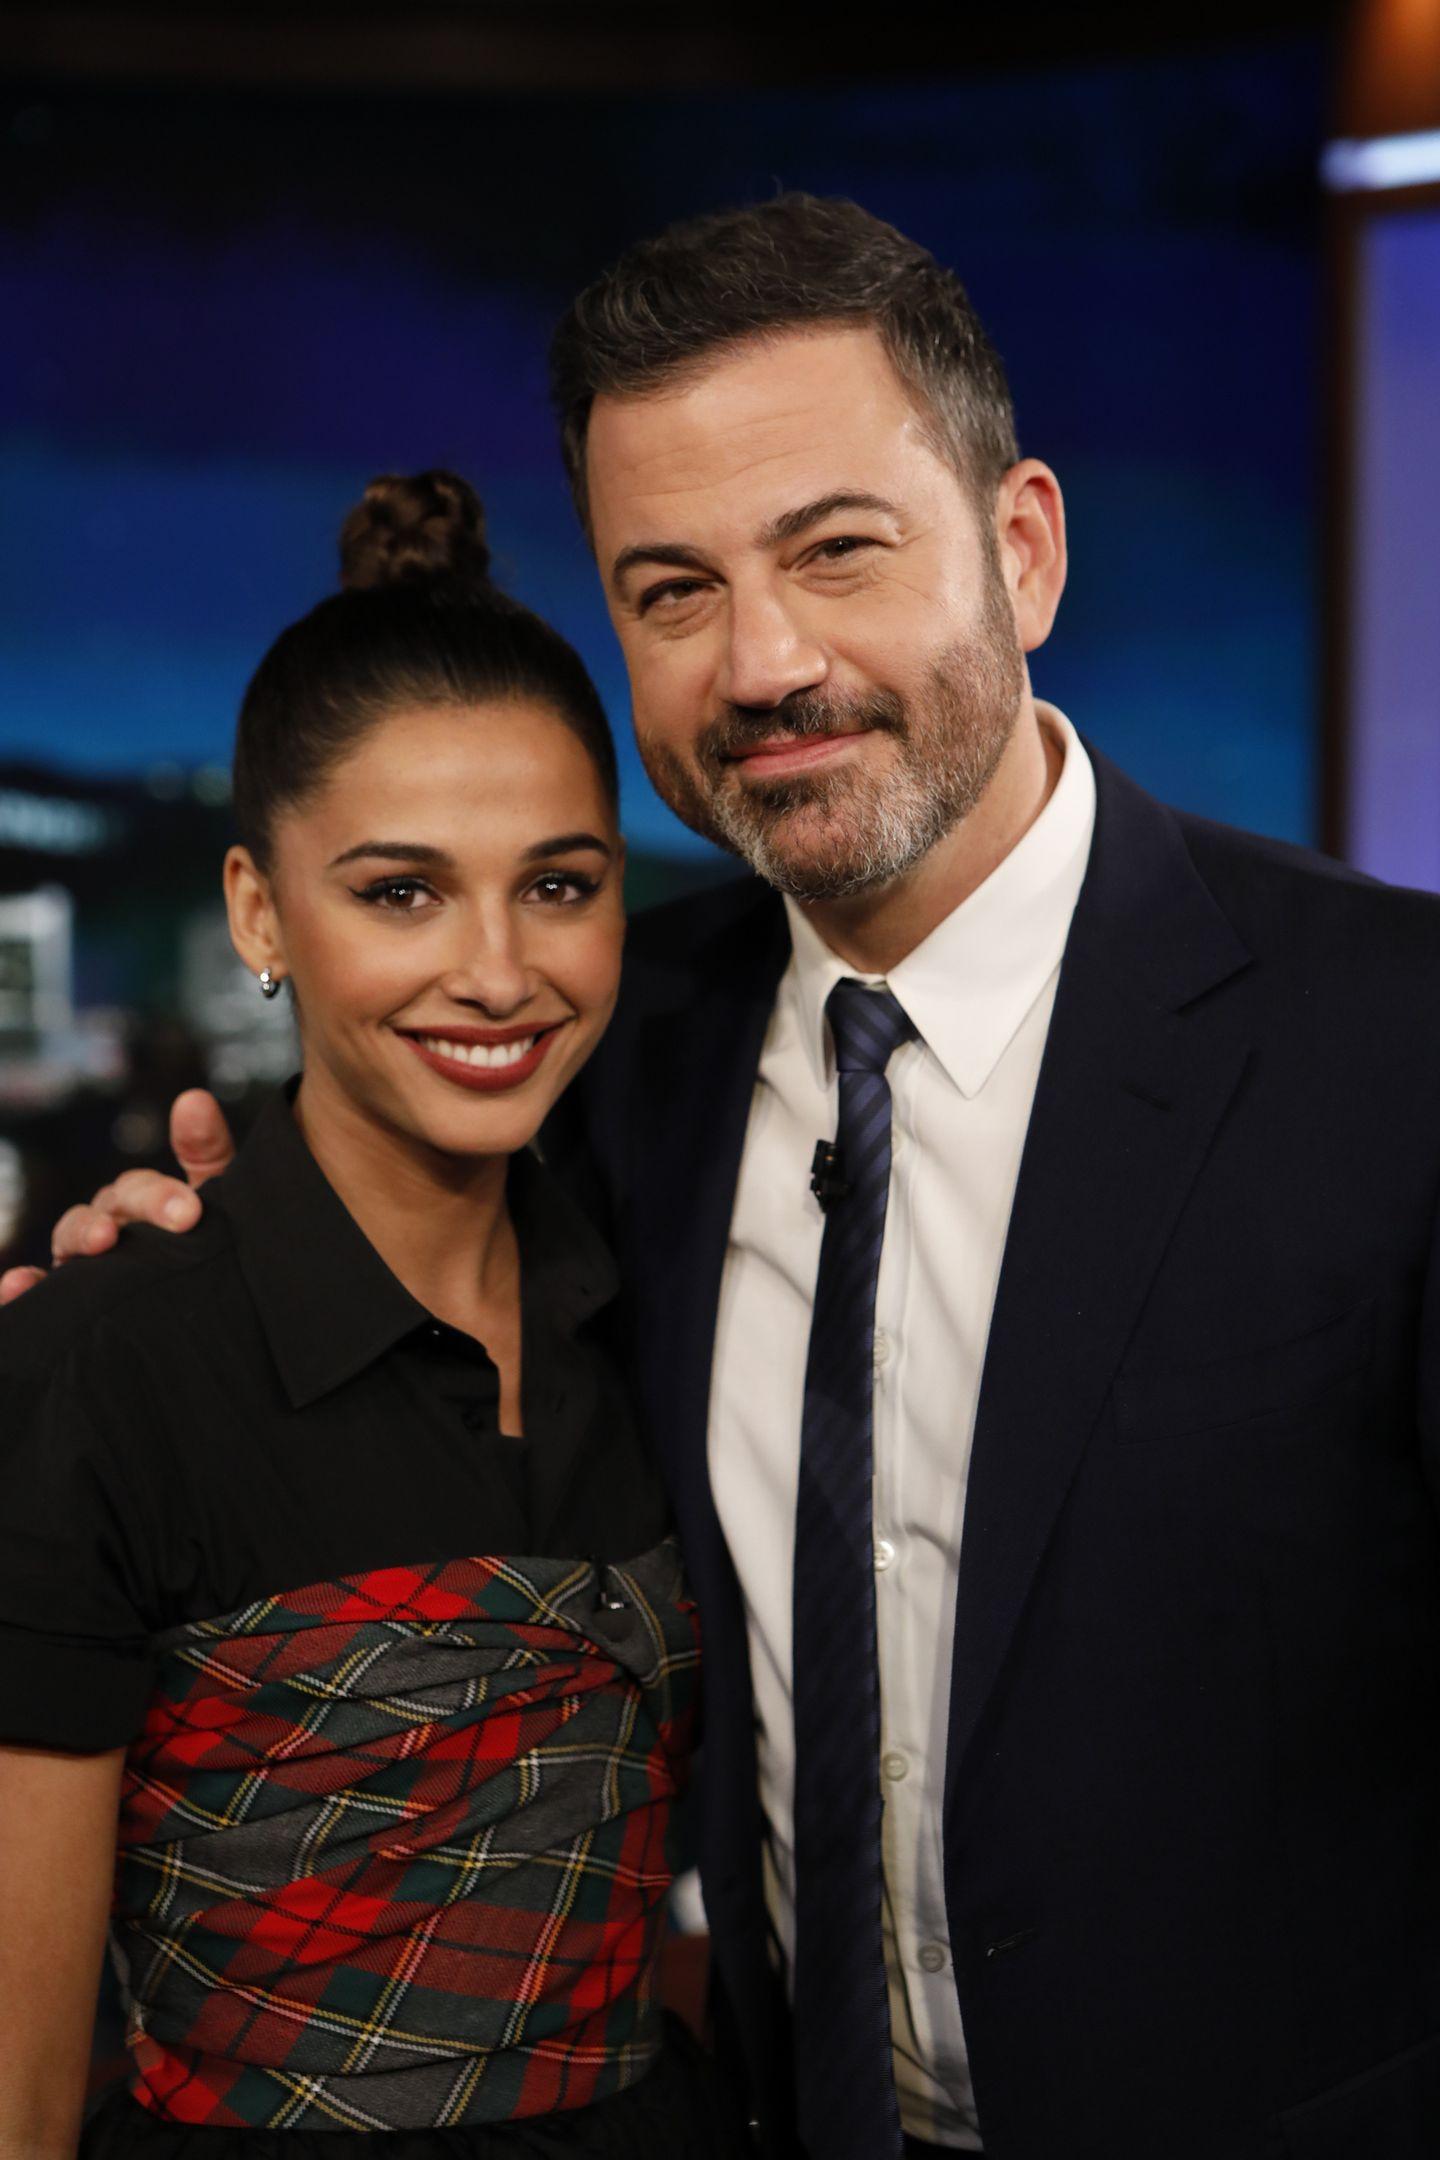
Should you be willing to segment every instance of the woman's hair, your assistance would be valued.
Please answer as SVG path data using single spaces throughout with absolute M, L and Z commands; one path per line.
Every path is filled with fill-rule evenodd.
M 409 477 L 383 476 L 373 480 L 340 529 L 341 589 L 281 633 L 256 669 L 240 708 L 234 762 L 234 802 L 240 834 L 260 868 L 269 868 L 276 815 L 304 801 L 367 731 L 400 710 L 438 705 L 461 707 L 504 700 L 530 700 L 552 710 L 586 745 L 612 807 L 619 801 L 615 749 L 604 709 L 583 662 L 557 631 L 491 583 L 482 503 L 466 482 L 441 469 Z

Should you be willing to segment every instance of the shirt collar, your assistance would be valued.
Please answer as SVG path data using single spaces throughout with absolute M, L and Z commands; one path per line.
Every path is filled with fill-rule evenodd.
M 266 1104 L 231 1168 L 205 1192 L 206 1204 L 219 1204 L 234 1228 L 240 1262 L 286 1392 L 295 1407 L 303 1407 L 356 1375 L 434 1318 L 395 1276 L 357 1224 L 312 1157 L 290 1108 L 297 1082 Z M 521 1254 L 523 1306 L 570 1333 L 612 1298 L 618 1288 L 613 1262 L 596 1230 L 537 1157 L 527 1151 L 512 1158 L 506 1188 Z
M 1060 777 L 1037 819 L 992 873 L 884 978 L 950 1079 L 967 1099 L 979 1094 L 1060 961 L 1088 861 L 1096 811 L 1093 767 L 1072 725 L 1056 707 L 1037 701 L 1039 724 L 1062 744 Z M 831 1047 L 823 1010 L 834 984 L 856 972 L 828 948 L 801 906 L 786 898 L 793 948 L 791 984 L 798 1005 L 799 1033 L 818 1083 L 827 1087 L 832 1076 Z

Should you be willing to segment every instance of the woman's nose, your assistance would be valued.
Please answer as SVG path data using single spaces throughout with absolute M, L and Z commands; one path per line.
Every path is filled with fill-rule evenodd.
M 503 1018 L 519 1009 L 536 993 L 536 975 L 528 961 L 521 929 L 507 911 L 503 917 L 471 918 L 458 941 L 451 965 L 442 981 L 442 989 L 457 1002 L 477 1005 L 496 1018 Z

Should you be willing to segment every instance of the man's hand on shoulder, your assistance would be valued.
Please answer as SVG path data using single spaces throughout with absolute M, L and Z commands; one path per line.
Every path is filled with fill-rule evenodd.
M 194 1228 L 203 1210 L 195 1189 L 226 1168 L 234 1156 L 234 1141 L 215 1097 L 198 1088 L 180 1095 L 171 1108 L 170 1143 L 188 1183 L 154 1170 L 130 1170 L 95 1195 L 91 1203 L 70 1208 L 52 1232 L 52 1257 L 57 1266 L 75 1257 L 100 1255 L 114 1245 L 122 1225 L 143 1222 L 162 1229 L 181 1232 Z M 43 1279 L 43 1270 L 17 1267 L 0 1276 L 0 1304 L 9 1303 Z

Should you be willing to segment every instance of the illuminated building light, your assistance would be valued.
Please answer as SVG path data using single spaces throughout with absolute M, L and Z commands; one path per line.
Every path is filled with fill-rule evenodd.
M 1440 129 L 1368 139 L 1339 140 L 1328 145 L 1322 155 L 1321 170 L 1325 185 L 1334 192 L 1375 192 L 1440 183 Z
M 18 1234 L 23 1220 L 27 1185 L 24 1163 L 18 1148 L 9 1141 L 0 1139 L 0 1252 L 10 1246 Z
M 90 805 L 0 787 L 0 847 L 60 855 L 85 855 L 102 849 L 112 836 L 112 821 L 103 810 Z

